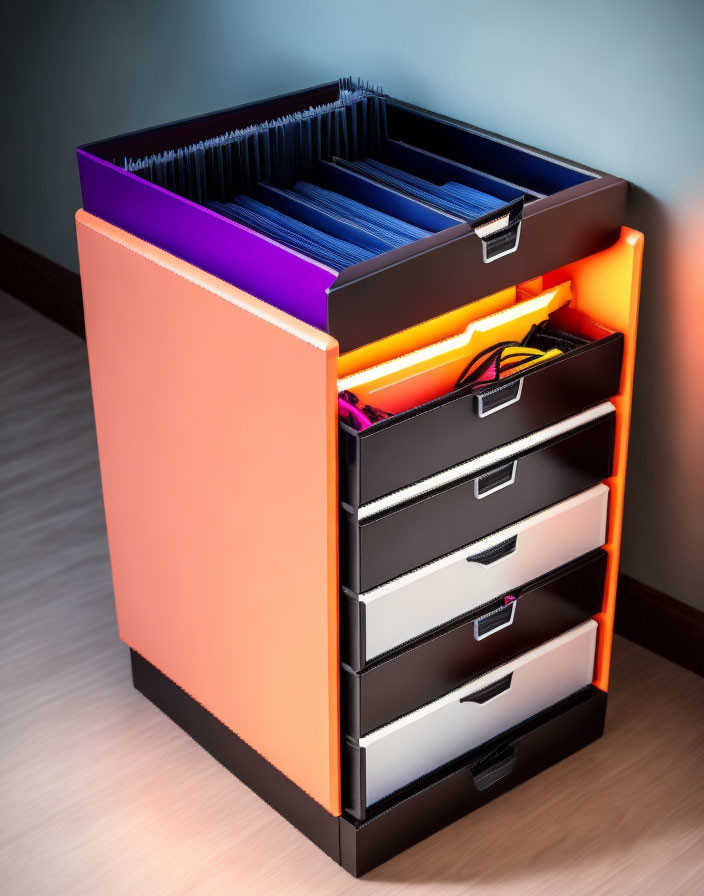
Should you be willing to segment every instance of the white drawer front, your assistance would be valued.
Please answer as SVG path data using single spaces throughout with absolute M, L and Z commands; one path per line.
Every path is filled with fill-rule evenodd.
M 443 764 L 478 746 L 592 682 L 594 666 L 597 622 L 590 620 L 561 636 L 476 679 L 412 713 L 361 738 L 360 745 L 366 750 L 366 804 L 370 805 Z M 480 703 L 466 700 L 496 683 L 504 682 L 510 674 L 511 678 L 508 688 Z
M 421 568 L 359 596 L 365 607 L 366 661 L 370 660 L 463 614 L 604 544 L 608 511 L 608 487 L 600 484 Z M 484 557 L 482 562 L 467 559 L 495 551 L 499 558 Z

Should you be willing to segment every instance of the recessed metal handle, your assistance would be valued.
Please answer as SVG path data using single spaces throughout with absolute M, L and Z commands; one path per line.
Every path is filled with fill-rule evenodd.
M 467 562 L 474 563 L 478 563 L 485 566 L 490 566 L 509 556 L 515 552 L 517 547 L 517 535 L 515 535 L 484 551 L 466 558 Z
M 522 377 L 497 387 L 476 393 L 475 393 L 477 417 L 483 418 L 502 410 L 518 402 L 521 398 L 524 378 Z
M 474 481 L 474 488 L 475 498 L 482 499 L 492 494 L 513 484 L 516 477 L 517 459 L 509 463 L 478 477 Z
M 473 693 L 460 698 L 459 703 L 470 703 L 484 704 L 496 698 L 510 689 L 513 672 L 496 681 L 495 681 Z
M 483 261 L 487 264 L 516 251 L 519 244 L 520 235 L 525 198 L 522 196 L 497 210 L 493 211 L 470 222 L 471 226 L 482 242 Z
M 470 770 L 477 790 L 482 791 L 487 789 L 510 773 L 515 768 L 517 761 L 517 747 L 515 743 L 495 753 L 481 761 Z
M 511 625 L 514 620 L 517 602 L 515 598 L 505 605 L 478 618 L 474 622 L 474 637 L 477 641 L 482 640 Z

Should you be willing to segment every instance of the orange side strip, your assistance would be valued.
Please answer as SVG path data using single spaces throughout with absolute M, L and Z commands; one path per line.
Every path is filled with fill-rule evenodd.
M 602 612 L 595 617 L 599 623 L 599 633 L 594 684 L 603 690 L 608 689 L 622 528 L 622 522 L 636 344 L 641 273 L 644 239 L 642 233 L 622 227 L 619 241 L 609 249 L 545 275 L 543 285 L 549 287 L 568 279 L 572 280 L 577 309 L 595 320 L 624 335 L 624 356 L 619 394 L 612 399 L 616 409 L 616 425 L 613 475 L 606 483 L 610 489 L 609 529 L 606 550 L 608 554 L 606 581 Z

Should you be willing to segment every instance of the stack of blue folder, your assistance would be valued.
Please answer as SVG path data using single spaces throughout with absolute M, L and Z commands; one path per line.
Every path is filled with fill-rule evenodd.
M 421 228 L 338 193 L 301 180 L 292 189 L 280 191 L 280 195 L 294 198 L 297 204 L 319 213 L 318 220 L 328 225 L 325 231 L 255 198 L 242 194 L 230 202 L 207 202 L 209 208 L 311 257 L 334 269 L 339 270 L 430 235 L 430 231 Z M 341 224 L 348 238 L 334 234 Z M 279 195 L 278 190 L 271 195 Z
M 438 185 L 397 168 L 388 165 L 374 159 L 365 159 L 357 161 L 345 162 L 345 167 L 373 180 L 414 197 L 441 210 L 468 220 L 475 219 L 499 208 L 504 204 L 503 200 L 486 193 L 457 182 L 449 182 L 442 185 Z
M 257 231 L 338 271 L 344 268 L 373 257 L 377 252 L 321 231 L 248 196 L 240 195 L 234 201 L 226 203 L 216 202 L 207 203 L 208 207 L 221 214 Z
M 426 230 L 340 194 L 313 184 L 301 181 L 290 191 L 292 195 L 304 200 L 311 206 L 360 227 L 388 245 L 389 249 L 398 247 L 430 235 L 430 231 Z

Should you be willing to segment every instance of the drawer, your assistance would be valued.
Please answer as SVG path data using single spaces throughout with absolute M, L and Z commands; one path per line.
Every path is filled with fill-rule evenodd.
M 379 587 L 358 596 L 343 588 L 341 644 L 343 662 L 355 671 L 402 645 L 475 610 L 498 596 L 503 595 L 605 544 L 609 497 L 609 488 L 601 483 L 583 492 Z
M 475 392 L 466 388 L 381 421 L 359 433 L 341 421 L 339 443 L 340 499 L 354 508 L 359 506 L 603 402 L 618 393 L 623 349 L 623 335 L 611 333 L 552 360 L 528 369 L 523 375 L 508 378 L 497 387 Z
M 611 475 L 615 416 L 613 404 L 606 402 L 580 414 L 356 509 L 343 503 L 340 518 L 340 584 L 359 595 L 592 486 Z
M 363 346 L 492 293 L 607 248 L 618 239 L 625 206 L 626 182 L 473 127 L 385 96 L 384 131 L 357 155 L 380 160 L 437 185 L 455 183 L 488 193 L 498 204 L 487 214 L 452 215 L 349 170 L 335 160 L 346 152 L 341 147 L 318 146 L 292 178 L 284 177 L 290 167 L 276 159 L 261 180 L 288 187 L 299 177 L 423 229 L 427 236 L 354 263 L 332 267 L 205 206 L 212 200 L 231 200 L 237 192 L 249 190 L 248 166 L 232 160 L 208 163 L 195 195 L 189 177 L 174 170 L 166 183 L 151 182 L 158 168 L 144 168 L 139 175 L 125 168 L 121 161 L 142 159 L 219 138 L 226 134 L 339 100 L 340 85 L 333 83 L 109 139 L 78 148 L 80 182 L 85 210 L 149 242 L 336 337 L 342 353 Z M 351 130 L 373 137 L 367 125 L 350 123 Z M 225 167 L 230 186 L 218 183 Z
M 504 793 L 599 738 L 603 732 L 607 701 L 607 694 L 590 685 L 488 743 L 429 775 L 367 811 L 362 821 L 343 814 L 340 824 L 341 865 L 352 874 L 360 876 L 411 846 Z
M 425 638 L 417 640 L 356 672 L 343 663 L 341 671 L 341 705 L 343 734 L 358 738 L 432 701 L 467 682 L 573 628 L 602 610 L 607 553 L 597 549 L 468 613 Z
M 591 619 L 557 638 L 473 680 L 439 699 L 355 741 L 345 739 L 349 776 L 344 808 L 358 818 L 365 809 L 427 774 L 486 742 L 591 683 L 593 676 L 597 623 Z

